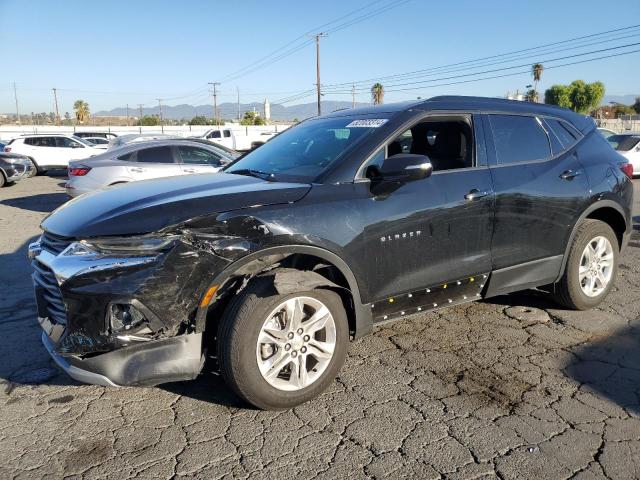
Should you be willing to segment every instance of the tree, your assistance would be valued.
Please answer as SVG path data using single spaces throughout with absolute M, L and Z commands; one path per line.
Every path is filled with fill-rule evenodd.
M 571 109 L 579 113 L 587 113 L 599 106 L 604 96 L 605 90 L 604 84 L 600 82 L 596 82 L 588 84 L 581 80 L 577 80 L 568 85 L 554 85 L 545 91 L 545 103 L 559 106 Z
M 80 123 L 84 123 L 89 117 L 90 113 L 89 104 L 83 100 L 76 100 L 73 107 L 75 112 L 76 120 Z
M 140 119 L 139 120 L 138 125 L 141 126 L 156 126 L 160 125 L 159 117 L 157 116 L 150 116 L 146 115 L 148 116 L 144 116 Z
M 251 111 L 247 111 L 244 115 L 242 120 L 241 120 L 240 124 L 245 126 L 258 125 L 265 125 L 266 123 L 265 119 L 255 112 Z
M 640 97 L 636 97 L 634 104 L 633 103 L 632 107 L 637 114 L 640 114 Z
M 202 116 L 195 116 L 188 122 L 190 126 L 191 125 L 207 125 L 208 123 L 206 117 Z
M 540 63 L 536 63 L 532 65 L 532 74 L 534 82 L 535 100 L 528 100 L 538 102 L 538 84 L 541 79 L 542 74 L 544 70 L 544 65 Z
M 525 97 L 526 101 L 533 102 L 537 103 L 539 100 L 538 92 L 534 89 L 531 89 L 526 92 Z
M 379 83 L 375 83 L 371 88 L 371 92 L 372 98 L 374 105 L 379 105 L 383 103 L 384 93 L 384 87 L 383 85 Z

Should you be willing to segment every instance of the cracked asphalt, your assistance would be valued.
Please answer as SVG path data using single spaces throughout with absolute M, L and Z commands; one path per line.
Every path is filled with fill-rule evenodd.
M 581 312 L 563 310 L 533 290 L 418 316 L 386 326 L 350 346 L 349 357 L 337 380 L 316 400 L 286 412 L 264 412 L 251 409 L 230 393 L 219 378 L 209 374 L 195 381 L 150 388 L 108 388 L 78 384 L 56 369 L 40 343 L 25 248 L 39 233 L 38 224 L 47 213 L 64 201 L 61 177 L 37 177 L 0 190 L 0 478 L 233 478 L 327 479 L 340 478 L 443 478 L 640 479 L 640 234 L 635 233 L 622 259 L 616 288 L 597 310 Z

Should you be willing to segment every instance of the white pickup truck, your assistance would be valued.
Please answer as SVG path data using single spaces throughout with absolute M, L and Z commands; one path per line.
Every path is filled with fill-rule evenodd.
M 272 132 L 257 132 L 252 135 L 238 135 L 232 130 L 228 128 L 218 127 L 207 130 L 204 134 L 203 134 L 195 138 L 203 138 L 231 149 L 238 151 L 244 151 L 253 149 L 269 140 L 276 133 Z

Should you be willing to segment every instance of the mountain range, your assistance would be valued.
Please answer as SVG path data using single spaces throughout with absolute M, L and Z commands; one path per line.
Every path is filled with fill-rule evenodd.
M 279 104 L 270 104 L 271 120 L 281 121 L 302 120 L 317 115 L 317 103 L 309 103 L 286 106 Z M 162 106 L 163 117 L 176 120 L 189 119 L 197 115 L 203 115 L 207 117 L 213 117 L 213 104 L 197 105 L 182 104 L 173 106 L 167 105 Z M 219 114 L 222 119 L 232 119 L 238 116 L 238 103 L 223 103 L 218 106 Z M 352 103 L 348 101 L 322 101 L 322 113 L 328 113 L 333 111 L 352 107 Z M 254 110 L 262 115 L 265 107 L 262 103 L 254 102 L 239 105 L 240 114 Z M 95 112 L 92 116 L 127 116 L 127 108 L 120 107 L 109 110 Z M 159 115 L 159 106 L 151 108 L 143 108 L 142 115 Z M 139 116 L 139 109 L 129 108 L 129 116 Z M 356 103 L 356 106 L 365 106 L 370 104 L 364 103 Z
M 301 120 L 317 115 L 317 103 L 309 103 L 286 106 L 279 104 L 271 104 L 271 119 L 278 121 L 290 121 L 296 119 Z M 213 106 L 209 104 L 195 106 L 186 104 L 172 106 L 163 104 L 163 114 L 165 118 L 177 120 L 184 119 L 189 119 L 197 115 L 203 115 L 209 117 L 213 117 Z M 607 105 L 611 102 L 615 102 L 630 105 L 634 103 L 636 97 L 640 96 L 636 94 L 626 95 L 605 95 L 601 105 Z M 224 119 L 236 118 L 238 113 L 238 104 L 226 102 L 218 106 L 220 117 Z M 328 113 L 333 111 L 352 107 L 352 103 L 348 101 L 322 101 L 322 112 Z M 240 114 L 254 110 L 262 115 L 264 108 L 262 103 L 254 102 L 252 103 L 240 104 Z M 121 107 L 110 110 L 95 112 L 93 116 L 127 116 L 126 108 Z M 159 115 L 159 107 L 143 108 L 142 115 Z M 129 108 L 129 116 L 138 116 L 140 112 L 136 109 Z M 356 106 L 367 106 L 367 103 L 356 103 Z

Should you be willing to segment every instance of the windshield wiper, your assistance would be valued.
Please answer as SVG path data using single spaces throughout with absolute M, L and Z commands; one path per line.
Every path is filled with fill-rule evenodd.
M 258 170 L 252 169 L 239 169 L 231 171 L 227 173 L 242 175 L 251 176 L 264 180 L 269 181 L 275 181 L 274 173 L 269 173 Z

